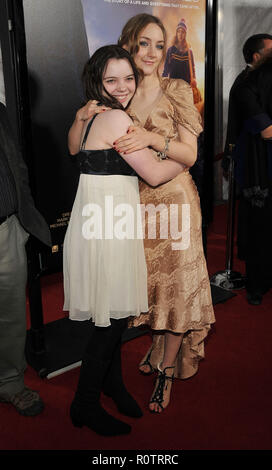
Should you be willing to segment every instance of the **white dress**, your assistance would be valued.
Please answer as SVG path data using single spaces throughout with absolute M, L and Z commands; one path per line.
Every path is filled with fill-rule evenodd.
M 114 149 L 106 149 L 97 151 L 83 150 L 78 154 L 80 162 L 81 172 L 78 188 L 64 242 L 63 255 L 64 287 L 64 310 L 68 310 L 70 319 L 82 321 L 91 319 L 98 327 L 105 327 L 110 325 L 110 318 L 119 319 L 131 316 L 139 316 L 141 312 L 148 312 L 147 279 L 147 273 L 141 228 L 140 205 L 138 179 L 133 170 Z M 122 174 L 110 174 L 116 172 Z

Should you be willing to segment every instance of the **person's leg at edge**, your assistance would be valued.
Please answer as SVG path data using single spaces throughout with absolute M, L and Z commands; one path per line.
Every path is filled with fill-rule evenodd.
M 25 416 L 34 416 L 43 410 L 44 405 L 38 393 L 29 389 L 24 383 L 24 374 L 26 366 L 25 354 L 26 326 L 26 292 L 27 270 L 27 261 L 25 247 L 28 235 L 21 226 L 16 216 L 13 215 L 0 225 L 0 402 L 8 403 L 13 405 L 19 413 Z

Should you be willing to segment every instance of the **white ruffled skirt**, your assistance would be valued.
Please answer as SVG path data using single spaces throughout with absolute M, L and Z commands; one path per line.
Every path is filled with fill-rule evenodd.
M 81 174 L 78 188 L 64 242 L 63 255 L 64 287 L 64 310 L 68 310 L 70 319 L 82 321 L 92 319 L 96 326 L 105 327 L 110 325 L 110 318 L 119 319 L 131 316 L 139 316 L 141 312 L 148 312 L 147 281 L 147 274 L 142 235 L 138 178 L 134 176 L 114 175 L 105 176 Z

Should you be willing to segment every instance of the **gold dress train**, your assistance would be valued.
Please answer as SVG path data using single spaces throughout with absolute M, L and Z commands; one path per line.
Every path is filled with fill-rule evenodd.
M 164 352 L 164 334 L 165 330 L 177 333 L 184 333 L 183 341 L 176 359 L 175 377 L 186 379 L 197 373 L 199 360 L 204 357 L 204 340 L 215 320 L 205 257 L 203 252 L 201 214 L 200 203 L 197 189 L 187 167 L 172 180 L 155 188 L 150 187 L 146 182 L 140 181 L 140 198 L 145 207 L 149 204 L 162 209 L 154 215 L 156 236 L 148 237 L 148 231 L 152 225 L 152 217 L 149 211 L 145 211 L 145 236 L 144 243 L 148 277 L 148 297 L 149 311 L 130 321 L 130 326 L 148 325 L 153 331 L 153 343 L 143 359 L 151 352 L 150 362 L 155 369 L 162 360 Z M 140 125 L 148 131 L 158 132 L 173 140 L 178 140 L 178 123 L 197 136 L 201 130 L 200 117 L 193 103 L 192 91 L 188 84 L 182 80 L 163 78 L 161 82 L 163 94 L 150 113 L 146 121 L 142 123 L 131 105 L 129 112 L 134 121 L 134 125 Z M 177 240 L 165 235 L 165 230 L 168 226 L 168 234 L 171 234 L 171 208 L 174 204 L 178 211 L 178 215 L 175 227 L 182 235 L 182 240 Z M 178 249 L 174 249 L 175 243 L 182 242 Z M 188 212 L 181 211 L 184 206 Z

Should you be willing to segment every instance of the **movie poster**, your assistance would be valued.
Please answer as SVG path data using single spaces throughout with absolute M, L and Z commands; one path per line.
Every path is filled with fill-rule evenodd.
M 142 0 L 82 0 L 83 12 L 90 56 L 98 48 L 104 45 L 116 43 L 123 27 L 130 17 L 140 13 L 148 13 L 158 17 L 162 20 L 167 32 L 167 53 L 165 61 L 161 69 L 162 76 L 167 76 L 171 78 L 179 78 L 185 80 L 192 86 L 195 104 L 203 116 L 204 104 L 205 72 L 205 31 L 206 9 L 206 0 L 166 0 L 162 1 Z

